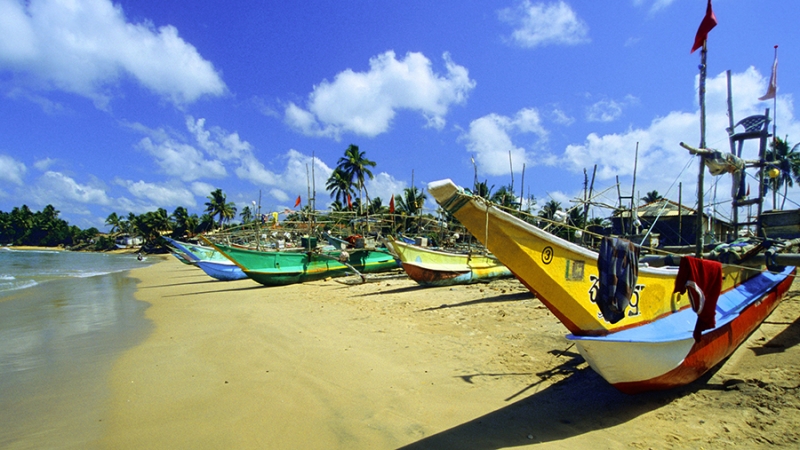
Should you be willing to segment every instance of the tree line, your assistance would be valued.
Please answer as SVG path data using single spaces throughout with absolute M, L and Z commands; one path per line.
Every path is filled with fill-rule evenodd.
M 166 232 L 177 238 L 189 237 L 223 227 L 238 216 L 244 225 L 261 219 L 251 207 L 245 205 L 239 212 L 234 202 L 228 202 L 223 189 L 216 189 L 207 196 L 204 213 L 197 216 L 180 205 L 170 214 L 163 208 L 137 215 L 131 212 L 125 217 L 113 212 L 104 221 L 110 228 L 110 236 L 102 234 L 94 227 L 83 230 L 58 217 L 59 213 L 52 205 L 47 205 L 42 211 L 34 212 L 25 205 L 13 208 L 11 212 L 0 211 L 0 244 L 47 246 L 90 246 L 100 250 L 114 247 L 114 237 L 121 234 L 143 237 L 147 242 L 153 242 Z M 380 197 L 370 198 L 365 181 L 375 179 L 372 170 L 377 164 L 355 145 L 350 144 L 325 183 L 332 202 L 330 206 L 331 212 L 349 212 L 355 216 L 393 215 L 400 218 L 404 228 L 415 225 L 415 219 L 421 215 L 422 207 L 427 197 L 423 191 L 414 186 L 404 189 L 402 193 L 393 196 L 387 205 Z M 782 189 L 785 202 L 786 190 L 800 180 L 800 144 L 791 147 L 787 140 L 775 137 L 765 158 L 775 162 L 770 168 L 775 176 L 764 178 L 765 190 L 773 192 L 773 208 L 776 203 L 775 195 Z M 508 209 L 522 212 L 521 200 L 513 194 L 513 186 L 503 186 L 493 193 L 494 186 L 476 180 L 473 193 Z M 580 208 L 571 208 L 566 212 L 568 224 L 582 229 L 588 225 L 605 225 L 605 219 L 588 219 Z M 541 207 L 537 216 L 553 220 L 559 211 L 565 211 L 559 202 L 550 200 Z M 662 198 L 656 191 L 650 191 L 641 200 L 647 203 Z M 286 219 L 297 219 L 299 214 L 312 213 L 310 204 Z M 536 201 L 532 196 L 525 204 L 527 214 Z M 456 223 L 455 218 L 439 210 L 448 222 Z

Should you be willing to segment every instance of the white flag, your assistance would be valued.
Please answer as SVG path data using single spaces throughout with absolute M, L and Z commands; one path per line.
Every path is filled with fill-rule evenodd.
M 776 45 L 775 57 L 772 68 L 772 71 L 768 88 L 767 92 L 761 97 L 758 99 L 761 101 L 772 99 L 776 97 L 777 85 L 777 66 L 778 62 L 777 55 L 777 47 Z

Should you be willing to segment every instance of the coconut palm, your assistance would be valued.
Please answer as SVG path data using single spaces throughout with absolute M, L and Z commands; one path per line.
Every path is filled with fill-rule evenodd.
M 352 184 L 346 173 L 340 168 L 340 167 L 336 167 L 333 171 L 327 181 L 326 190 L 330 191 L 331 198 L 332 198 L 342 206 L 346 203 L 348 196 L 354 193 L 352 189 Z
M 765 157 L 767 161 L 773 161 L 769 168 L 774 168 L 778 169 L 778 176 L 773 178 L 765 177 L 764 181 L 766 189 L 772 191 L 773 195 L 773 208 L 776 208 L 777 200 L 777 193 L 783 186 L 783 200 L 781 206 L 781 210 L 784 206 L 789 186 L 793 188 L 793 182 L 800 182 L 800 144 L 795 144 L 790 150 L 790 145 L 787 138 L 782 139 L 777 136 L 771 143 L 771 149 L 767 151 Z
M 355 184 L 359 193 L 360 205 L 364 205 L 363 197 L 366 193 L 367 203 L 369 200 L 369 196 L 365 186 L 366 177 L 373 180 L 374 176 L 369 168 L 376 166 L 376 163 L 366 158 L 365 153 L 359 150 L 358 146 L 351 144 L 345 151 L 345 155 L 338 160 L 337 165 L 337 169 L 341 170 L 347 180 L 349 180 L 350 186 Z
M 249 206 L 245 206 L 242 210 L 239 215 L 239 216 L 244 224 L 248 223 L 252 221 L 253 219 L 253 213 L 250 207 Z
M 424 202 L 428 197 L 414 185 L 413 187 L 404 189 L 403 194 L 401 195 L 395 196 L 396 210 L 401 213 L 405 213 L 410 216 L 417 214 L 421 209 Z
M 475 192 L 474 194 L 483 198 L 488 199 L 492 197 L 492 190 L 494 189 L 494 185 L 489 187 L 486 180 L 485 181 L 477 183 L 475 187 Z
M 111 227 L 110 232 L 112 235 L 122 230 L 123 220 L 120 216 L 118 216 L 116 212 L 112 212 L 105 220 L 105 224 L 110 225 Z
M 663 199 L 663 196 L 660 195 L 657 190 L 654 190 L 649 192 L 639 200 L 643 201 L 646 204 L 652 203 Z
M 515 196 L 511 190 L 511 186 L 501 186 L 491 197 L 491 201 L 500 205 L 504 207 L 512 207 L 518 203 Z
M 539 214 L 540 216 L 550 220 L 553 220 L 555 216 L 558 211 L 562 210 L 560 202 L 552 199 L 546 203 L 541 209 Z
M 225 194 L 218 188 L 210 193 L 208 197 L 209 201 L 205 203 L 206 211 L 211 217 L 218 216 L 218 226 L 222 228 L 222 223 L 235 217 L 236 207 L 233 202 L 228 202 Z
M 173 231 L 172 236 L 175 238 L 180 238 L 189 233 L 193 232 L 193 230 L 189 223 L 190 217 L 188 210 L 184 207 L 180 206 L 175 209 L 170 217 L 173 222 Z

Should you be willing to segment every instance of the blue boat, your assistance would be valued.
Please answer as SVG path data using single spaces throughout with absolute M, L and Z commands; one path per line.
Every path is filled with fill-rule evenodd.
M 198 267 L 211 277 L 219 280 L 226 281 L 240 280 L 248 277 L 241 269 L 214 248 L 187 243 L 175 240 L 168 237 L 163 237 L 173 251 L 177 250 L 177 254 L 180 254 L 192 264 Z

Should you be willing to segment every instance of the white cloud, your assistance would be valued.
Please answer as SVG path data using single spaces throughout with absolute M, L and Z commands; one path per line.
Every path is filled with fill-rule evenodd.
M 180 183 L 176 182 L 156 183 L 150 183 L 143 181 L 118 180 L 117 183 L 127 189 L 137 199 L 144 200 L 161 207 L 174 206 L 172 207 L 181 206 L 191 207 L 197 204 L 193 193 Z
M 551 113 L 552 119 L 555 123 L 563 125 L 568 126 L 575 122 L 575 118 L 570 116 L 565 112 L 559 108 L 555 108 Z
M 4 180 L 18 185 L 22 185 L 24 176 L 27 171 L 27 169 L 24 163 L 20 162 L 9 156 L 5 155 L 0 155 L 0 180 Z
M 602 122 L 606 123 L 615 121 L 622 116 L 624 108 L 634 104 L 637 104 L 639 100 L 635 97 L 628 95 L 623 100 L 603 99 L 598 101 L 586 108 L 586 120 L 590 122 Z
M 693 196 L 696 184 L 697 162 L 678 144 L 682 141 L 694 146 L 699 143 L 699 109 L 691 112 L 675 111 L 653 120 L 645 127 L 633 128 L 621 133 L 602 135 L 594 133 L 588 135 L 583 143 L 568 145 L 561 159 L 561 166 L 577 174 L 596 164 L 598 180 L 610 180 L 617 176 L 630 178 L 633 174 L 635 149 L 638 143 L 637 191 L 644 192 L 656 190 L 662 195 L 677 200 L 677 181 L 683 182 L 684 197 Z M 706 113 L 707 147 L 729 152 L 727 104 L 727 86 L 725 73 L 708 79 L 706 85 Z M 765 109 L 772 106 L 771 102 L 760 102 L 756 99 L 766 90 L 767 79 L 751 66 L 743 72 L 732 75 L 732 85 L 734 104 L 734 117 L 736 121 L 755 114 L 763 114 Z M 779 135 L 800 136 L 800 123 L 794 118 L 792 97 L 778 95 L 778 108 L 780 114 Z M 730 177 L 723 176 L 707 181 L 706 189 L 714 182 L 718 182 L 717 193 L 726 200 L 730 189 Z M 744 159 L 755 159 L 757 155 L 757 144 L 750 142 L 744 149 L 743 155 Z
M 91 98 L 99 108 L 105 108 L 113 95 L 112 89 L 127 74 L 146 88 L 178 105 L 194 102 L 203 95 L 222 95 L 227 88 L 211 63 L 200 56 L 195 47 L 181 39 L 176 28 L 169 25 L 156 28 L 152 23 L 135 24 L 128 22 L 121 7 L 106 0 L 61 1 L 57 0 L 32 0 L 23 4 L 14 0 L 0 0 L 0 29 L 5 30 L 0 41 L 0 69 L 24 73 L 36 81 L 30 87 L 62 90 Z
M 472 121 L 468 132 L 461 138 L 466 141 L 467 150 L 475 154 L 476 162 L 481 173 L 492 176 L 508 174 L 512 168 L 509 162 L 509 153 L 515 171 L 521 170 L 523 164 L 532 164 L 532 159 L 525 149 L 516 145 L 512 139 L 512 135 L 525 134 L 536 134 L 539 141 L 547 138 L 547 132 L 541 124 L 541 120 L 537 111 L 531 107 L 519 111 L 513 118 L 496 114 L 491 114 Z
M 527 0 L 523 0 L 517 7 L 504 9 L 499 12 L 500 20 L 510 24 L 514 29 L 510 38 L 511 42 L 522 47 L 531 48 L 553 44 L 562 45 L 575 45 L 589 42 L 588 27 L 584 21 L 578 18 L 576 14 L 569 5 L 562 1 L 547 4 L 540 2 L 534 4 Z
M 203 153 L 190 145 L 170 139 L 156 143 L 150 137 L 145 137 L 139 142 L 138 147 L 153 156 L 156 162 L 167 175 L 173 176 L 185 181 L 190 181 L 202 178 L 222 178 L 228 175 L 222 161 L 205 159 Z
M 34 184 L 31 189 L 29 194 L 35 203 L 43 205 L 50 204 L 70 204 L 107 205 L 111 203 L 111 199 L 108 197 L 104 188 L 98 185 L 80 184 L 70 177 L 61 173 L 53 171 L 46 171 Z
M 45 171 L 49 169 L 56 161 L 56 160 L 49 158 L 43 158 L 45 159 L 38 160 L 34 162 L 34 167 L 39 170 L 41 171 Z
M 451 105 L 465 103 L 469 92 L 475 87 L 475 82 L 469 78 L 467 69 L 454 63 L 448 54 L 442 55 L 448 72 L 444 76 L 433 73 L 431 61 L 420 53 L 410 52 L 401 60 L 397 60 L 393 51 L 388 51 L 370 59 L 370 71 L 358 72 L 348 69 L 336 75 L 332 82 L 324 80 L 309 94 L 306 110 L 291 102 L 285 108 L 285 120 L 288 125 L 306 135 L 339 138 L 342 133 L 349 132 L 367 136 L 375 136 L 387 131 L 397 111 L 405 109 L 418 112 L 425 118 L 428 127 L 440 129 L 446 124 L 445 117 Z
M 213 185 L 203 182 L 196 181 L 191 183 L 189 188 L 194 195 L 199 196 L 204 198 L 208 196 L 210 193 L 216 189 Z
M 366 182 L 365 185 L 369 192 L 371 200 L 372 199 L 380 197 L 384 206 L 388 206 L 392 195 L 403 195 L 403 190 L 409 187 L 405 181 L 398 180 L 392 176 L 385 172 L 381 172 L 375 175 L 375 178 Z M 425 186 L 421 182 L 417 187 L 421 190 L 425 190 L 420 186 Z
M 238 160 L 252 154 L 252 146 L 247 142 L 241 140 L 237 132 L 229 133 L 218 127 L 213 127 L 207 131 L 205 128 L 205 118 L 195 120 L 190 116 L 186 120 L 187 128 L 192 132 L 197 143 L 208 154 L 222 160 Z
M 600 100 L 587 108 L 586 119 L 590 122 L 612 122 L 619 118 L 622 114 L 622 108 L 621 104 L 613 100 Z
M 289 196 L 286 192 L 280 189 L 274 188 L 269 191 L 270 195 L 280 203 L 287 202 L 288 202 L 290 197 Z
M 639 6 L 649 4 L 651 4 L 649 11 L 650 14 L 653 14 L 661 10 L 666 8 L 672 4 L 676 0 L 634 0 L 634 5 Z

